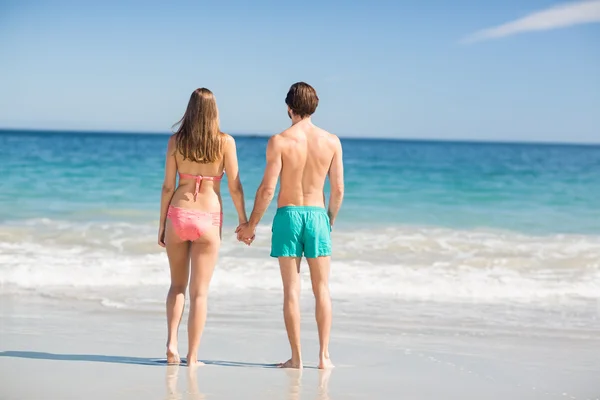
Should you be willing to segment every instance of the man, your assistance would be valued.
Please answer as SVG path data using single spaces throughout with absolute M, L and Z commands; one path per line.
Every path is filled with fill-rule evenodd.
M 341 205 L 344 193 L 342 147 L 339 138 L 314 125 L 310 120 L 317 107 L 319 99 L 314 88 L 303 82 L 292 84 L 286 97 L 288 115 L 292 121 L 292 126 L 281 133 L 270 138 L 266 152 L 266 166 L 263 179 L 257 191 L 253 210 L 248 223 L 239 226 L 237 230 L 239 240 L 251 243 L 257 226 L 273 198 L 279 176 L 281 177 L 277 211 L 273 221 L 271 256 L 278 257 L 284 290 L 284 320 L 291 348 L 291 359 L 279 365 L 284 368 L 302 368 L 300 337 L 300 277 L 299 273 L 302 255 L 306 258 L 309 266 L 313 291 L 316 302 L 316 318 L 320 342 L 319 369 L 333 368 L 328 349 L 331 325 L 331 302 L 328 283 L 330 268 L 331 242 L 330 233 Z M 325 210 L 324 183 L 329 175 L 331 193 L 328 210 Z

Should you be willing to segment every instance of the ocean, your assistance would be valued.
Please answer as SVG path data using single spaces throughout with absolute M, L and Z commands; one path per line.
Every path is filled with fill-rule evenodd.
M 331 287 L 334 302 L 343 312 L 345 304 L 362 303 L 362 312 L 374 315 L 385 310 L 408 314 L 414 301 L 424 307 L 414 320 L 434 309 L 437 316 L 449 315 L 446 304 L 479 305 L 469 318 L 498 319 L 498 325 L 507 323 L 506 314 L 499 316 L 489 312 L 500 307 L 524 310 L 520 322 L 534 320 L 543 327 L 566 322 L 547 315 L 569 315 L 568 324 L 598 328 L 600 288 L 600 146 L 343 139 L 346 186 L 345 200 L 334 230 Z M 0 142 L 0 295 L 28 296 L 94 302 L 104 307 L 161 312 L 169 280 L 166 252 L 155 244 L 167 135 L 1 131 Z M 269 258 L 270 224 L 276 205 L 274 200 L 260 227 L 253 247 L 238 244 L 233 233 L 237 219 L 227 189 L 223 183 L 225 221 L 222 251 L 211 287 L 214 296 L 228 300 L 226 310 L 242 306 L 236 298 L 275 299 L 282 291 L 276 260 Z M 266 137 L 237 136 L 237 149 L 249 213 L 263 172 Z M 307 267 L 303 270 L 304 290 L 309 290 Z M 458 307 L 451 314 L 467 313 L 468 307 Z M 266 308 L 279 310 L 279 301 Z M 347 306 L 347 312 L 357 312 L 355 306 Z

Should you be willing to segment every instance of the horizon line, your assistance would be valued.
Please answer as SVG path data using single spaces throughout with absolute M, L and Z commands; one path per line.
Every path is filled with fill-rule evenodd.
M 358 136 L 349 136 L 337 135 L 344 140 L 363 140 L 386 141 L 413 142 L 429 142 L 485 144 L 507 144 L 530 145 L 565 146 L 577 146 L 596 147 L 600 146 L 600 142 L 582 142 L 518 140 L 484 139 L 450 138 L 426 138 L 404 137 L 396 137 L 376 136 L 372 137 Z M 142 136 L 165 136 L 172 135 L 172 132 L 133 131 L 105 130 L 99 130 L 55 129 L 17 128 L 4 127 L 0 127 L 0 134 L 13 132 L 16 133 L 40 133 L 76 135 L 107 135 L 111 136 L 128 135 L 133 136 L 137 135 Z M 235 132 L 237 133 L 228 133 L 233 136 L 253 138 L 262 138 L 266 139 L 274 135 L 273 134 L 263 133 L 251 133 Z

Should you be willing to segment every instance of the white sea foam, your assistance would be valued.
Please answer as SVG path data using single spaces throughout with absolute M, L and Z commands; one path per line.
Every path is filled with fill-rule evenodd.
M 506 301 L 525 302 L 569 301 L 580 299 L 600 300 L 600 236 L 528 236 L 509 232 L 467 231 L 432 228 L 399 227 L 375 230 L 335 231 L 331 284 L 332 293 L 339 298 L 358 296 L 387 297 L 442 301 L 473 301 L 493 303 Z M 55 295 L 77 292 L 81 296 L 92 295 L 113 306 L 122 304 L 124 298 L 114 293 L 141 290 L 145 287 L 168 286 L 169 279 L 166 255 L 155 243 L 155 228 L 152 224 L 106 223 L 78 223 L 43 219 L 0 226 L 0 291 L 19 292 L 23 290 Z M 223 292 L 258 289 L 275 293 L 282 289 L 276 260 L 268 257 L 269 227 L 260 227 L 255 244 L 249 248 L 236 242 L 231 232 L 225 231 L 221 255 L 212 285 L 213 290 Z M 308 268 L 304 268 L 302 274 L 305 289 L 310 288 Z

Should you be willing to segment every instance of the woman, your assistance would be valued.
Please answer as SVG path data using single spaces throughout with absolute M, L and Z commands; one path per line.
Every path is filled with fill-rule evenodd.
M 203 329 L 206 321 L 208 288 L 218 256 L 221 238 L 222 220 L 222 202 L 220 194 L 220 184 L 225 170 L 228 177 L 228 187 L 241 224 L 247 222 L 242 185 L 240 180 L 235 142 L 232 137 L 220 131 L 217 106 L 213 92 L 203 88 L 193 91 L 184 116 L 180 121 L 178 130 L 168 141 L 164 181 L 162 191 L 158 244 L 166 249 L 170 266 L 171 283 L 166 302 L 168 330 L 167 353 L 167 364 L 180 364 L 177 338 L 179 325 L 183 314 L 186 288 L 189 280 L 190 310 L 188 325 L 188 346 L 187 362 L 190 367 L 198 364 L 197 354 Z M 177 173 L 179 173 L 179 186 L 175 190 Z

